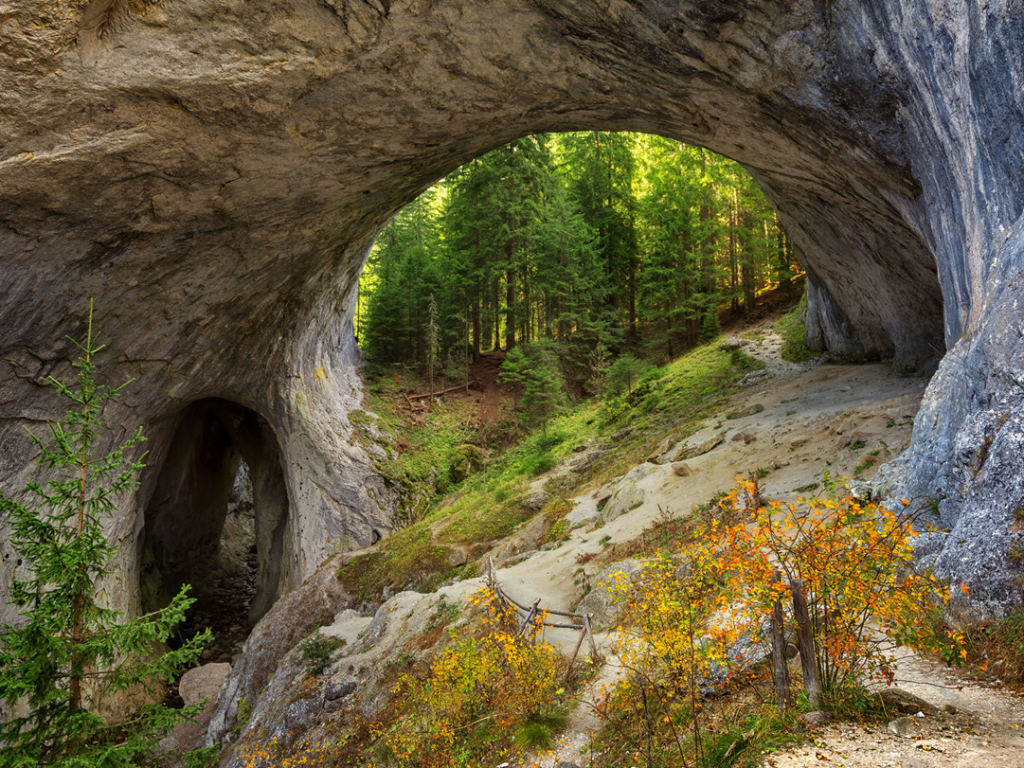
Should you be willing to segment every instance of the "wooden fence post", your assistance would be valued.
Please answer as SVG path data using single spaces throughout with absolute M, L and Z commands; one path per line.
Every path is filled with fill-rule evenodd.
M 814 635 L 809 615 L 803 582 L 799 579 L 793 579 L 790 584 L 793 596 L 793 604 L 798 634 L 798 642 L 804 685 L 811 707 L 816 709 L 820 707 L 820 699 L 821 687 L 817 664 Z
M 783 718 L 790 704 L 790 685 L 789 674 L 786 656 L 786 645 L 784 629 L 784 616 L 781 601 L 777 599 L 774 603 L 771 621 L 771 642 L 774 680 L 779 716 Z M 777 570 L 772 577 L 772 582 L 777 585 L 782 579 Z

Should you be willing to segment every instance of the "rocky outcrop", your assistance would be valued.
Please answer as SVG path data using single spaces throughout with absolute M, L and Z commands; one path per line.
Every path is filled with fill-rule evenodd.
M 71 349 L 64 335 L 79 336 L 89 296 L 110 350 L 99 359 L 109 380 L 137 379 L 109 416 L 113 436 L 141 422 L 149 438 L 149 469 L 136 496 L 122 500 L 111 532 L 122 547 L 114 603 L 135 609 L 146 519 L 171 456 L 189 452 L 174 440 L 198 402 L 210 405 L 223 427 L 238 412 L 260 425 L 252 452 L 279 462 L 266 479 L 283 487 L 288 508 L 265 538 L 275 570 L 264 594 L 278 594 L 303 581 L 337 542 L 368 543 L 387 530 L 393 513 L 389 492 L 352 436 L 344 414 L 358 405 L 358 354 L 351 323 L 358 274 L 373 236 L 392 213 L 441 175 L 502 142 L 535 131 L 594 128 L 655 132 L 711 148 L 748 166 L 777 209 L 809 274 L 808 331 L 813 345 L 850 358 L 885 357 L 905 372 L 930 371 L 949 346 L 898 481 L 942 499 L 954 540 L 985 549 L 961 559 L 955 544 L 938 559 L 944 574 L 977 583 L 994 605 L 1013 597 L 1007 568 L 991 579 L 977 570 L 1006 553 L 1020 478 L 1011 479 L 1021 402 L 1018 315 L 1024 137 L 1019 91 L 1024 20 L 1013 2 L 738 0 L 404 0 L 223 0 L 11 0 L 0 13 L 0 484 L 18 489 L 32 465 L 21 427 L 55 415 L 59 405 L 37 385 L 41 374 L 67 375 Z M 979 429 L 993 438 L 976 474 L 956 453 Z

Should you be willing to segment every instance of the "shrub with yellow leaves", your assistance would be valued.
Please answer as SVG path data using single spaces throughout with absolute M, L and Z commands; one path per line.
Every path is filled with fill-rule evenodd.
M 886 508 L 852 498 L 845 485 L 825 477 L 825 496 L 788 503 L 763 500 L 755 478 L 738 480 L 732 491 L 715 501 L 716 509 L 699 524 L 703 529 L 679 551 L 661 551 L 648 560 L 640 577 L 611 586 L 623 607 L 616 650 L 626 675 L 623 680 L 596 703 L 598 710 L 634 750 L 633 759 L 644 758 L 647 765 L 710 765 L 722 757 L 709 748 L 709 731 L 720 727 L 720 711 L 707 693 L 724 693 L 732 676 L 742 673 L 747 681 L 754 675 L 738 646 L 765 645 L 772 614 L 778 605 L 786 625 L 793 628 L 792 589 L 798 585 L 807 602 L 819 675 L 826 705 L 836 707 L 870 680 L 893 683 L 899 647 L 938 653 L 951 664 L 966 657 L 961 633 L 942 626 L 941 613 L 949 598 L 949 588 L 912 567 L 913 521 Z M 771 670 L 764 663 L 761 678 L 770 679 Z
M 960 663 L 966 655 L 961 632 L 943 626 L 940 614 L 950 598 L 949 588 L 913 566 L 914 519 L 882 506 L 853 498 L 844 482 L 832 482 L 826 473 L 824 497 L 801 499 L 795 504 L 773 501 L 761 504 L 756 481 L 738 479 L 734 491 L 719 503 L 726 512 L 741 513 L 740 523 L 712 531 L 750 614 L 767 618 L 777 600 L 785 602 L 791 584 L 802 581 L 812 623 L 819 674 L 825 694 L 874 680 L 891 685 L 895 673 L 898 647 L 939 654 L 949 663 Z
M 448 646 L 434 658 L 425 674 L 404 673 L 392 690 L 392 700 L 396 705 L 388 724 L 379 723 L 374 731 L 377 758 L 370 765 L 436 768 L 477 764 L 477 757 L 486 754 L 488 760 L 509 750 L 516 732 L 544 720 L 555 706 L 561 693 L 558 676 L 561 661 L 555 649 L 540 638 L 540 625 L 543 615 L 522 629 L 490 589 L 484 588 L 470 602 L 481 610 L 481 617 L 463 637 L 453 633 Z

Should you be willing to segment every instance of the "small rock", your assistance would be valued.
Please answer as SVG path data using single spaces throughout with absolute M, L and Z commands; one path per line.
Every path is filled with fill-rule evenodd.
M 737 386 L 742 387 L 749 386 L 763 379 L 769 375 L 768 370 L 762 370 L 758 371 L 754 371 L 747 374 L 737 382 Z
M 677 476 L 684 477 L 690 476 L 693 472 L 691 468 L 684 462 L 678 462 L 671 465 L 672 470 Z
M 730 337 L 723 340 L 720 347 L 722 351 L 730 352 L 741 348 L 742 344 L 741 340 L 736 337 Z
M 727 419 L 732 420 L 738 419 L 754 415 L 764 411 L 764 404 L 758 403 L 741 410 L 732 412 L 728 414 Z
M 852 497 L 859 500 L 867 502 L 872 500 L 873 491 L 873 487 L 870 482 L 859 480 L 849 480 L 847 483 Z
M 673 435 L 663 440 L 659 445 L 655 452 L 655 455 L 659 455 L 665 453 L 675 446 L 679 439 L 678 435 Z
M 916 726 L 916 719 L 912 716 L 905 716 L 889 722 L 886 727 L 887 731 L 892 734 L 901 737 L 908 738 L 912 737 L 911 732 Z
M 732 438 L 733 443 L 742 441 L 745 444 L 749 444 L 757 440 L 756 434 L 749 431 L 742 431 L 735 434 Z
M 527 509 L 534 511 L 540 511 L 548 501 L 550 497 L 548 493 L 542 490 L 537 490 L 532 493 L 522 501 L 522 506 Z
M 465 565 L 467 561 L 466 553 L 460 549 L 450 549 L 446 555 L 447 562 L 452 566 L 458 566 Z
M 723 443 L 726 439 L 720 434 L 713 437 L 696 447 L 687 448 L 683 450 L 679 458 L 683 460 L 690 459 L 707 453 Z
M 831 715 L 827 712 L 820 710 L 810 711 L 799 716 L 799 720 L 805 724 L 812 727 L 819 727 L 828 724 L 831 720 Z

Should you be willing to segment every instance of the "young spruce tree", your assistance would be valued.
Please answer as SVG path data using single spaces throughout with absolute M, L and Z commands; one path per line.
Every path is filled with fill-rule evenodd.
M 21 622 L 0 627 L 0 699 L 14 715 L 0 725 L 0 768 L 55 766 L 62 768 L 109 768 L 145 765 L 156 749 L 158 740 L 180 721 L 197 717 L 202 706 L 174 710 L 159 704 L 147 704 L 121 719 L 107 721 L 95 711 L 105 695 L 152 693 L 182 669 L 194 663 L 210 635 L 208 629 L 172 652 L 154 653 L 170 636 L 191 603 L 185 586 L 163 611 L 132 619 L 102 606 L 97 597 L 98 583 L 117 550 L 103 536 L 103 519 L 114 511 L 116 499 L 137 487 L 136 475 L 144 464 L 127 458 L 131 449 L 145 440 L 139 428 L 125 443 L 107 455 L 96 455 L 102 406 L 121 391 L 96 384 L 93 357 L 102 349 L 93 338 L 91 309 L 88 330 L 77 364 L 77 383 L 70 387 L 51 377 L 47 382 L 72 404 L 63 419 L 51 425 L 47 439 L 29 433 L 40 451 L 39 466 L 51 479 L 26 484 L 26 505 L 0 491 L 0 513 L 9 523 L 12 547 L 29 570 L 27 577 L 12 580 L 9 601 L 21 611 Z

